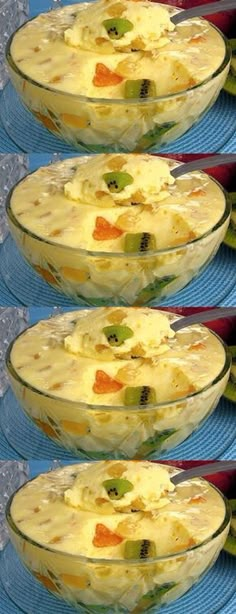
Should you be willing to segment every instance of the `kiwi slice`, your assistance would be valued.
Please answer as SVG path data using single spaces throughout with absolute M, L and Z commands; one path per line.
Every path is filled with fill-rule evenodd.
M 224 392 L 224 397 L 233 402 L 234 403 L 236 403 L 236 346 L 230 346 L 229 349 L 230 352 L 232 357 L 232 362 L 230 376 L 229 380 Z
M 154 542 L 147 539 L 142 539 L 138 540 L 128 540 L 125 542 L 124 553 L 124 559 L 144 559 L 151 558 L 156 556 L 156 546 Z
M 124 395 L 124 405 L 127 406 L 139 405 L 144 406 L 156 403 L 156 394 L 155 389 L 144 385 L 145 386 L 126 387 Z
M 138 99 L 145 99 L 151 97 L 156 97 L 156 86 L 154 81 L 147 79 L 137 79 L 135 80 L 126 80 L 124 88 L 124 98 L 129 99 L 133 98 Z
M 176 275 L 167 276 L 160 278 L 156 277 L 155 280 L 142 289 L 136 298 L 134 305 L 145 305 L 150 301 L 158 297 L 165 286 L 166 286 L 176 279 Z
M 138 459 L 145 458 L 149 456 L 153 453 L 158 451 L 161 446 L 163 442 L 176 432 L 176 429 L 167 429 L 161 432 L 156 432 L 154 435 L 143 442 L 136 452 L 135 457 L 133 458 Z
M 128 173 L 120 171 L 116 171 L 118 172 L 110 172 L 103 174 L 103 178 L 110 192 L 120 193 L 126 186 L 132 184 L 134 180 L 132 176 Z
M 106 30 L 109 37 L 109 38 L 113 39 L 117 39 L 117 40 L 123 37 L 125 33 L 132 30 L 133 28 L 133 24 L 128 19 L 122 18 L 114 18 L 112 19 L 108 19 L 103 21 L 102 23 Z
M 120 500 L 126 493 L 133 490 L 133 484 L 128 480 L 120 478 L 114 478 L 116 479 L 111 479 L 105 480 L 102 484 L 104 487 L 110 499 Z
M 111 346 L 118 346 L 122 345 L 125 340 L 131 338 L 134 334 L 131 328 L 127 326 L 117 325 L 113 325 L 105 327 L 102 330 Z
M 176 586 L 176 582 L 172 582 L 161 585 L 156 585 L 155 588 L 147 592 L 140 600 L 136 606 L 132 611 L 132 614 L 138 614 L 143 612 L 147 612 L 150 609 L 156 605 L 160 604 L 163 596 L 169 591 Z
M 178 123 L 174 122 L 167 122 L 162 124 L 156 124 L 154 128 L 150 130 L 140 138 L 136 145 L 135 152 L 141 152 L 147 150 L 152 147 L 156 145 L 160 142 L 162 136 L 167 132 L 173 128 Z M 164 145 L 164 143 L 161 144 Z
M 229 534 L 227 538 L 224 546 L 224 550 L 230 554 L 236 556 L 236 499 L 231 499 L 233 500 L 229 500 L 229 502 L 232 512 L 232 517 L 231 521 Z
M 147 232 L 140 233 L 127 233 L 125 237 L 124 244 L 124 250 L 126 253 L 139 252 L 145 252 L 150 250 L 154 250 L 156 247 L 156 241 L 154 235 Z
M 224 243 L 229 247 L 233 249 L 236 249 L 236 192 L 232 192 L 229 194 L 232 204 L 232 211 L 231 215 L 230 222 L 227 232 L 224 239 Z

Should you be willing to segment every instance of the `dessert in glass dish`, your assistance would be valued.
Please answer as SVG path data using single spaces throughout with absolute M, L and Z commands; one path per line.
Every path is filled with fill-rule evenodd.
M 38 16 L 19 29 L 10 40 L 7 49 L 7 59 L 10 77 L 24 104 L 47 129 L 73 146 L 74 150 L 98 152 L 111 151 L 144 151 L 154 147 L 159 148 L 184 134 L 213 105 L 225 83 L 230 66 L 231 50 L 222 33 L 205 19 L 195 18 L 174 26 L 170 18 L 180 9 L 144 0 L 134 2 L 130 0 L 99 0 L 98 2 L 73 4 Z
M 108 461 L 95 463 L 66 466 L 51 472 L 39 475 L 16 492 L 8 503 L 7 518 L 11 540 L 23 564 L 45 588 L 80 611 L 92 613 L 137 613 L 145 612 L 155 606 L 155 612 L 180 597 L 192 587 L 214 563 L 224 545 L 229 530 L 230 516 L 229 504 L 215 487 L 205 480 L 197 478 L 182 483 L 175 487 L 170 479 L 179 470 L 170 466 L 141 461 L 137 462 Z
M 183 288 L 212 260 L 225 236 L 230 220 L 231 203 L 223 188 L 213 179 L 203 172 L 196 171 L 174 179 L 170 172 L 180 163 L 173 160 L 146 154 L 102 154 L 68 159 L 39 169 L 17 184 L 8 197 L 7 212 L 11 232 L 21 252 L 31 266 L 52 286 L 76 302 L 94 305 L 139 305 L 146 304 L 155 299 L 160 301 Z
M 74 454 L 94 459 L 111 458 L 146 458 L 153 454 L 159 455 L 181 443 L 212 413 L 225 389 L 230 374 L 231 356 L 220 338 L 204 326 L 195 325 L 174 333 L 170 324 L 180 316 L 147 308 L 101 308 L 68 312 L 49 319 L 40 321 L 15 339 L 8 351 L 7 365 L 11 386 L 24 412 L 48 437 Z

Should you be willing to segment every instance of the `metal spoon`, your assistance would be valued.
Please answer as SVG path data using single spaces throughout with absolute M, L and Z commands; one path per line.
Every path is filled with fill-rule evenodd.
M 171 482 L 176 486 L 180 483 L 193 478 L 200 477 L 207 475 L 210 475 L 231 470 L 236 470 L 236 461 L 222 461 L 218 462 L 214 462 L 209 464 L 204 465 L 200 465 L 187 470 L 182 471 L 171 478 Z
M 187 173 L 204 169 L 236 162 L 236 154 L 226 154 L 224 155 L 215 155 L 204 158 L 202 158 L 189 162 L 180 165 L 175 168 L 171 171 L 171 175 L 175 178 L 177 178 Z
M 186 317 L 181 318 L 177 320 L 171 324 L 171 329 L 176 332 L 183 328 L 185 328 L 191 325 L 204 323 L 205 322 L 228 317 L 231 316 L 236 316 L 236 307 L 229 308 L 220 308 L 209 310 L 210 311 L 199 312 Z
M 222 0 L 211 4 L 203 5 L 178 12 L 178 13 L 171 17 L 171 21 L 176 25 L 186 20 L 197 17 L 201 17 L 205 15 L 214 14 L 223 11 L 235 9 L 235 0 Z

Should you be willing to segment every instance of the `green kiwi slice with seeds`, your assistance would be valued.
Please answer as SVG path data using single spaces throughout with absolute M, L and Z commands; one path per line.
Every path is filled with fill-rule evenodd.
M 168 122 L 161 124 L 157 124 L 151 129 L 141 137 L 137 143 L 134 152 L 140 152 L 145 151 L 158 144 L 161 142 L 161 137 L 167 132 L 178 124 L 175 122 Z
M 144 559 L 151 558 L 156 556 L 156 546 L 154 542 L 147 539 L 142 539 L 138 540 L 126 540 L 124 548 L 124 559 Z
M 145 252 L 157 249 L 156 248 L 156 240 L 154 235 L 150 233 L 146 232 L 140 233 L 127 233 L 124 240 L 124 249 L 125 253 L 130 253 Z
M 132 491 L 133 489 L 133 484 L 128 480 L 120 478 L 115 478 L 113 479 L 109 479 L 104 481 L 102 484 L 106 491 L 110 499 L 120 500 L 126 493 Z
M 118 40 L 122 38 L 127 32 L 132 30 L 134 26 L 133 25 L 128 19 L 122 18 L 114 18 L 112 19 L 108 19 L 103 21 L 102 23 L 105 28 L 110 39 L 114 39 Z
M 126 387 L 124 394 L 124 405 L 127 406 L 139 405 L 144 406 L 156 403 L 156 394 L 155 389 L 144 385 L 145 386 L 130 387 Z
M 130 80 L 126 80 L 124 87 L 124 99 L 145 99 L 151 97 L 156 97 L 156 86 L 154 81 L 143 78 L 145 79 Z
M 133 183 L 134 180 L 132 176 L 128 173 L 120 171 L 116 171 L 118 172 L 110 172 L 106 173 L 103 175 L 103 179 L 105 182 L 110 192 L 118 193 L 122 191 L 125 187 Z
M 163 289 L 173 281 L 177 278 L 174 274 L 169 276 L 167 276 L 160 278 L 156 277 L 155 280 L 142 289 L 135 299 L 134 305 L 144 305 L 156 298 L 159 297 Z
M 105 335 L 107 339 L 107 340 L 111 346 L 117 346 L 117 347 L 122 345 L 126 339 L 128 339 L 132 337 L 134 333 L 130 327 L 121 325 L 110 325 L 112 326 L 107 326 L 102 329 L 102 331 Z

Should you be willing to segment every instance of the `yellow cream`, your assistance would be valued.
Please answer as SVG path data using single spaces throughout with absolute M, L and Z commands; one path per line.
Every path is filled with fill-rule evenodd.
M 100 207 L 111 207 L 117 205 L 132 205 L 132 203 L 150 204 L 153 205 L 171 195 L 167 188 L 176 182 L 170 172 L 170 164 L 168 160 L 156 156 L 140 155 L 103 155 L 92 157 L 84 164 L 78 167 L 71 181 L 65 184 L 64 188 L 65 196 L 76 201 L 81 204 L 87 204 Z M 126 185 L 121 184 L 122 189 L 118 186 L 119 191 L 116 192 L 113 188 L 109 189 L 107 183 L 109 179 L 106 173 L 118 173 L 117 178 L 121 172 L 129 175 L 128 180 L 131 182 Z
M 80 14 L 76 18 L 72 27 L 67 29 L 64 34 L 65 42 L 71 45 L 82 49 L 93 50 L 97 47 L 97 52 L 101 46 L 101 38 L 105 49 L 121 51 L 128 46 L 134 48 L 137 43 L 146 51 L 152 50 L 164 45 L 168 42 L 168 33 L 174 30 L 174 25 L 170 19 L 169 8 L 143 0 L 137 3 L 127 0 L 120 2 L 116 0 L 103 0 L 98 2 L 94 2 Z M 119 31 L 119 25 L 122 29 L 123 20 L 128 20 L 128 24 L 123 25 L 129 28 L 126 32 Z M 115 22 L 107 23 L 107 20 L 115 20 Z M 105 46 L 106 41 L 110 44 Z
M 114 18 L 114 2 L 96 2 L 89 6 L 85 4 L 76 4 L 43 14 L 30 21 L 16 33 L 11 45 L 12 58 L 23 73 L 40 83 L 60 91 L 100 98 L 125 98 L 125 84 L 127 80 L 148 79 L 154 82 L 157 96 L 178 92 L 190 88 L 203 81 L 215 72 L 222 63 L 225 52 L 225 45 L 221 35 L 205 20 L 195 19 L 179 25 L 174 30 L 171 25 L 169 16 L 175 12 L 174 8 L 153 4 L 147 1 L 140 2 L 119 2 L 124 8 L 124 12 L 134 24 L 134 28 L 117 41 L 109 39 L 100 21 L 104 18 Z M 76 121 L 76 115 L 69 117 L 70 112 L 65 106 L 62 119 L 69 127 Z M 93 48 L 93 40 L 97 32 L 96 40 Z M 89 127 L 85 121 L 84 128 Z M 131 52 L 134 44 L 135 51 Z M 89 22 L 88 28 L 84 29 Z
M 142 461 L 135 463 L 122 463 L 102 462 L 95 465 L 91 465 L 87 470 L 79 474 L 71 488 L 65 491 L 64 495 L 64 499 L 67 504 L 84 511 L 90 511 L 92 512 L 100 507 L 101 514 L 130 511 L 135 506 L 133 502 L 138 500 L 137 504 L 143 512 L 154 511 L 170 503 L 168 498 L 169 494 L 174 491 L 174 486 L 170 480 L 168 469 L 163 466 Z M 109 497 L 105 486 L 112 488 L 115 480 L 119 486 L 119 479 L 128 481 L 129 491 L 124 493 L 122 497 L 117 498 Z
M 170 172 L 176 165 L 175 161 L 146 154 L 134 155 L 107 154 L 90 158 L 84 157 L 65 160 L 47 167 L 42 167 L 22 181 L 15 189 L 11 198 L 11 209 L 21 225 L 38 236 L 48 240 L 53 243 L 90 250 L 113 252 L 126 252 L 126 235 L 138 233 L 149 233 L 153 238 L 149 246 L 144 247 L 137 245 L 134 251 L 138 253 L 154 249 L 163 249 L 180 245 L 191 241 L 209 231 L 220 220 L 225 208 L 225 196 L 220 187 L 207 175 L 201 172 L 190 173 L 174 181 Z M 117 193 L 110 191 L 104 179 L 105 174 L 126 172 L 134 180 Z M 61 271 L 70 280 L 70 266 L 72 282 L 74 253 L 70 258 L 71 264 Z M 96 272 L 91 270 L 88 276 L 80 281 L 86 281 L 93 278 Z M 103 276 L 109 274 L 110 265 L 104 266 Z M 128 269 L 123 273 L 132 275 L 132 261 L 130 274 Z M 119 273 L 117 283 L 121 278 Z
M 79 319 L 74 329 L 73 333 L 65 338 L 65 348 L 71 352 L 85 357 L 92 358 L 100 353 L 102 360 L 107 360 L 129 358 L 137 352 L 143 357 L 147 358 L 156 356 L 165 352 L 169 349 L 168 340 L 174 337 L 174 331 L 171 329 L 168 316 L 163 313 L 146 308 L 134 309 L 116 309 L 102 308 L 94 312 L 94 310 L 84 318 Z M 127 338 L 122 339 L 122 344 L 119 340 L 119 330 L 124 331 L 124 335 L 129 334 Z M 109 334 L 111 337 L 111 343 L 109 343 Z
M 160 556 L 182 551 L 200 543 L 212 535 L 219 527 L 224 520 L 225 507 L 222 498 L 207 482 L 196 479 L 182 484 L 175 488 L 170 483 L 169 469 L 161 465 L 144 462 L 107 461 L 90 467 L 76 465 L 60 469 L 52 473 L 40 475 L 16 494 L 11 507 L 11 514 L 19 529 L 30 538 L 57 551 L 96 557 L 117 558 L 125 558 L 124 549 L 126 540 L 147 539 L 155 544 L 156 554 Z M 134 488 L 129 497 L 126 496 L 116 502 L 118 509 L 112 499 L 113 512 L 104 513 L 104 501 L 100 501 L 100 493 L 110 503 L 108 495 L 104 496 L 102 482 L 116 474 L 116 468 L 123 465 L 124 475 L 133 480 Z M 117 543 L 109 542 L 109 535 L 104 537 L 99 535 L 99 528 L 101 524 L 118 537 Z M 92 490 L 90 496 L 82 495 L 85 487 Z M 168 497 L 161 500 L 164 488 L 168 489 Z M 136 512 L 126 511 L 134 505 Z M 93 495 L 96 499 L 95 506 L 92 505 Z M 93 485 L 94 480 L 99 481 Z

